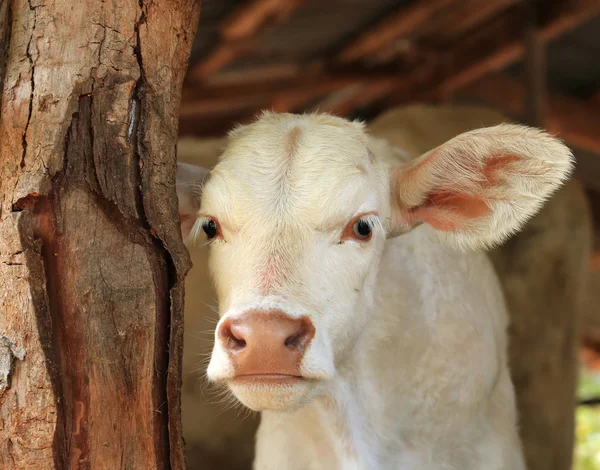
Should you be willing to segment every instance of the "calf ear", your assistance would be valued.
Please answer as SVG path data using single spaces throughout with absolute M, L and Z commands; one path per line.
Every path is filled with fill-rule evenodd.
M 178 162 L 176 176 L 176 189 L 179 202 L 179 214 L 181 225 L 182 236 L 185 243 L 188 244 L 189 235 L 195 223 L 200 206 L 202 186 L 209 174 L 209 170 L 194 165 Z
M 443 240 L 461 249 L 490 247 L 505 240 L 538 211 L 544 202 L 568 177 L 573 167 L 573 157 L 569 149 L 558 140 L 539 130 L 516 125 L 503 125 L 479 129 L 462 134 L 415 160 L 391 169 L 392 209 L 390 236 L 395 236 L 423 223 L 434 227 Z

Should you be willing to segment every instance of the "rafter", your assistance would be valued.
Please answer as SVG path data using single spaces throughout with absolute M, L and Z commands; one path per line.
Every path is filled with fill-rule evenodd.
M 505 18 L 498 21 L 495 26 L 465 39 L 456 45 L 450 53 L 449 63 L 453 64 L 445 79 L 440 82 L 432 93 L 439 97 L 443 97 L 474 82 L 490 73 L 501 71 L 521 59 L 525 53 L 525 49 L 519 35 L 515 29 L 515 18 Z M 542 26 L 539 32 L 539 40 L 546 43 L 571 30 L 600 13 L 600 0 L 565 0 L 559 3 L 559 7 L 553 17 Z M 469 55 L 469 51 L 476 51 L 476 56 Z
M 224 68 L 229 64 L 252 51 L 258 38 L 268 30 L 283 22 L 288 17 L 302 4 L 304 0 L 252 0 L 235 9 L 224 21 L 219 29 L 221 38 L 219 42 L 212 51 L 198 63 L 192 66 L 187 78 L 197 81 L 201 81 Z
M 425 24 L 451 4 L 453 0 L 419 0 L 399 9 L 367 31 L 361 34 L 353 41 L 343 48 L 334 60 L 338 64 L 348 64 L 359 60 L 369 55 L 374 54 L 397 39 L 411 36 Z
M 355 110 L 362 107 L 365 107 L 389 93 L 395 86 L 394 81 L 386 82 L 368 84 L 359 84 L 340 91 L 324 100 L 313 108 L 316 111 L 328 113 L 343 117 L 347 117 Z
M 556 93 L 549 93 L 547 102 L 546 127 L 552 132 L 557 134 L 572 146 L 600 155 L 600 135 L 598 131 L 598 124 L 600 120 L 600 111 L 582 101 L 560 95 Z M 524 89 L 519 82 L 503 75 L 490 75 L 467 87 L 464 91 L 465 96 L 474 97 L 487 104 L 502 110 L 516 117 L 522 118 L 525 112 L 526 94 Z
M 440 17 L 437 21 L 425 26 L 423 34 L 426 40 L 432 39 L 435 42 L 443 42 L 452 41 L 466 33 L 482 25 L 505 10 L 517 4 L 520 0 L 488 0 L 483 2 L 480 0 L 463 0 L 452 5 L 444 15 Z
M 180 116 L 187 118 L 215 113 L 219 113 L 255 106 L 281 111 L 288 111 L 303 107 L 306 102 L 335 92 L 351 85 L 364 85 L 372 87 L 378 87 L 390 86 L 397 87 L 412 84 L 413 76 L 396 74 L 373 74 L 357 72 L 352 74 L 332 74 L 319 76 L 316 80 L 314 76 L 301 77 L 293 80 L 285 80 L 274 82 L 260 82 L 226 86 L 197 88 L 194 92 L 188 91 L 181 105 Z
M 320 103 L 312 108 L 317 110 L 346 117 L 352 114 L 352 112 L 359 108 L 366 108 L 371 107 L 375 104 L 381 104 L 388 95 L 393 94 L 398 102 L 408 102 L 411 98 L 412 92 L 417 84 L 426 83 L 431 80 L 432 70 L 428 68 L 421 68 L 404 75 L 390 76 L 389 80 L 363 82 L 358 84 L 350 89 L 340 90 L 334 95 L 327 97 Z

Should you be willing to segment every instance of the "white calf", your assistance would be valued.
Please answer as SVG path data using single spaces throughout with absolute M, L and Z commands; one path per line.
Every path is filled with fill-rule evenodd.
M 565 145 L 539 131 L 509 124 L 464 133 L 416 160 L 401 162 L 402 153 L 380 140 L 370 139 L 362 125 L 326 115 L 265 114 L 256 122 L 233 131 L 221 160 L 211 172 L 183 164 L 178 165 L 178 190 L 183 234 L 186 240 L 208 239 L 211 245 L 209 265 L 219 300 L 220 320 L 216 326 L 215 343 L 207 373 L 210 380 L 224 383 L 246 407 L 262 412 L 255 463 L 255 470 L 335 469 L 470 470 L 522 470 L 524 466 L 517 430 L 514 394 L 507 367 L 505 307 L 496 276 L 481 250 L 505 239 L 531 217 L 569 174 L 573 159 Z

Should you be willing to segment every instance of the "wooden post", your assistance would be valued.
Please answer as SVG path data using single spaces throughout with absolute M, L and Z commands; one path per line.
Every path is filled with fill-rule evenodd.
M 587 281 L 588 267 L 592 242 L 590 229 L 591 223 L 589 210 L 583 189 L 578 181 L 572 180 L 557 192 L 519 234 L 509 240 L 491 255 L 504 288 L 511 318 L 509 356 L 520 418 L 520 429 L 528 470 L 563 470 L 571 468 L 574 442 L 574 423 L 583 295 Z M 524 33 L 525 49 L 525 96 L 524 103 L 527 123 L 541 128 L 545 127 L 545 111 L 547 100 L 546 75 L 543 44 L 537 26 L 537 1 L 529 0 L 525 5 L 527 20 Z M 505 102 L 509 96 L 502 96 Z
M 543 128 L 545 123 L 545 105 L 547 100 L 545 46 L 539 30 L 539 2 L 536 0 L 526 0 L 523 5 L 525 23 L 523 35 L 525 47 L 525 55 L 524 59 L 525 71 L 526 95 L 526 107 L 527 121 L 530 125 Z
M 11 28 L 2 94 L 0 122 L 0 469 L 184 469 L 180 416 L 183 280 L 189 266 L 189 258 L 180 238 L 174 184 L 178 110 L 183 79 L 199 13 L 197 0 L 109 0 L 101 2 L 90 0 L 12 0 L 0 2 L 0 13 L 10 19 Z

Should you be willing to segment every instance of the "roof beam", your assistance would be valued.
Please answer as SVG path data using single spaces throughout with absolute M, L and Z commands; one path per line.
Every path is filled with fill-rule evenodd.
M 487 31 L 467 38 L 455 47 L 454 51 L 450 53 L 450 63 L 454 64 L 447 76 L 436 87 L 433 94 L 438 97 L 444 97 L 480 79 L 488 74 L 500 71 L 515 63 L 524 56 L 525 48 L 520 36 L 514 30 L 516 22 L 514 18 L 505 18 L 497 23 L 494 28 L 486 28 Z M 558 4 L 557 11 L 551 20 L 542 25 L 539 31 L 539 39 L 542 43 L 546 43 L 575 28 L 600 13 L 600 0 L 564 0 Z M 469 57 L 467 52 L 471 50 L 477 51 L 477 57 Z M 507 41 L 505 31 L 512 31 Z M 486 48 L 478 47 L 482 42 L 486 44 Z
M 324 100 L 312 109 L 316 111 L 332 114 L 342 117 L 347 117 L 358 108 L 365 107 L 374 101 L 376 101 L 391 92 L 395 87 L 395 83 L 392 81 L 369 84 L 359 84 L 340 91 Z
M 587 103 L 555 93 L 548 93 L 547 111 L 545 120 L 547 129 L 557 134 L 572 146 L 600 155 L 600 135 L 597 130 L 600 119 L 600 111 Z M 516 81 L 508 77 L 500 75 L 490 75 L 467 87 L 464 91 L 464 95 L 475 98 L 487 104 L 495 107 L 516 117 L 522 118 L 525 112 L 526 94 L 524 88 Z
M 187 76 L 193 80 L 200 81 L 224 68 L 229 64 L 252 51 L 257 39 L 268 30 L 283 22 L 288 17 L 302 4 L 304 0 L 252 0 L 235 9 L 223 22 L 220 27 L 221 39 L 212 51 L 198 63 L 193 65 Z
M 410 72 L 406 75 L 395 75 L 390 76 L 390 80 L 372 81 L 362 82 L 352 87 L 340 90 L 334 95 L 328 97 L 312 109 L 345 117 L 349 116 L 352 112 L 359 108 L 367 108 L 377 103 L 381 103 L 383 99 L 392 94 L 396 97 L 396 102 L 409 102 L 412 96 L 412 92 L 418 84 L 426 83 L 431 80 L 431 70 L 427 68 L 422 68 Z
M 523 40 L 525 48 L 524 66 L 524 80 L 526 84 L 526 122 L 531 125 L 544 128 L 545 124 L 545 107 L 547 100 L 547 90 L 546 49 L 543 41 L 540 36 L 538 27 L 539 19 L 539 5 L 533 2 L 533 0 L 528 0 L 524 6 L 524 12 L 527 20 L 523 33 Z
M 507 9 L 515 5 L 522 0 L 489 0 L 485 1 L 477 0 L 463 0 L 456 3 L 437 21 L 425 28 L 424 37 L 430 38 L 436 42 L 442 41 L 447 42 L 455 39 L 483 24 Z
M 419 0 L 407 6 L 402 7 L 378 23 L 373 27 L 360 35 L 341 50 L 333 61 L 338 64 L 348 64 L 357 61 L 377 52 L 397 39 L 411 36 L 425 24 L 430 21 L 452 2 L 452 0 Z
M 330 94 L 352 85 L 364 85 L 374 87 L 380 87 L 391 86 L 395 87 L 412 85 L 413 76 L 397 74 L 373 74 L 357 72 L 353 74 L 332 74 L 320 76 L 316 79 L 312 76 L 275 82 L 260 82 L 226 86 L 198 88 L 194 91 L 187 91 L 181 105 L 180 116 L 187 118 L 215 113 L 222 113 L 229 110 L 233 111 L 251 106 L 265 107 L 283 112 L 298 108 L 310 100 Z

